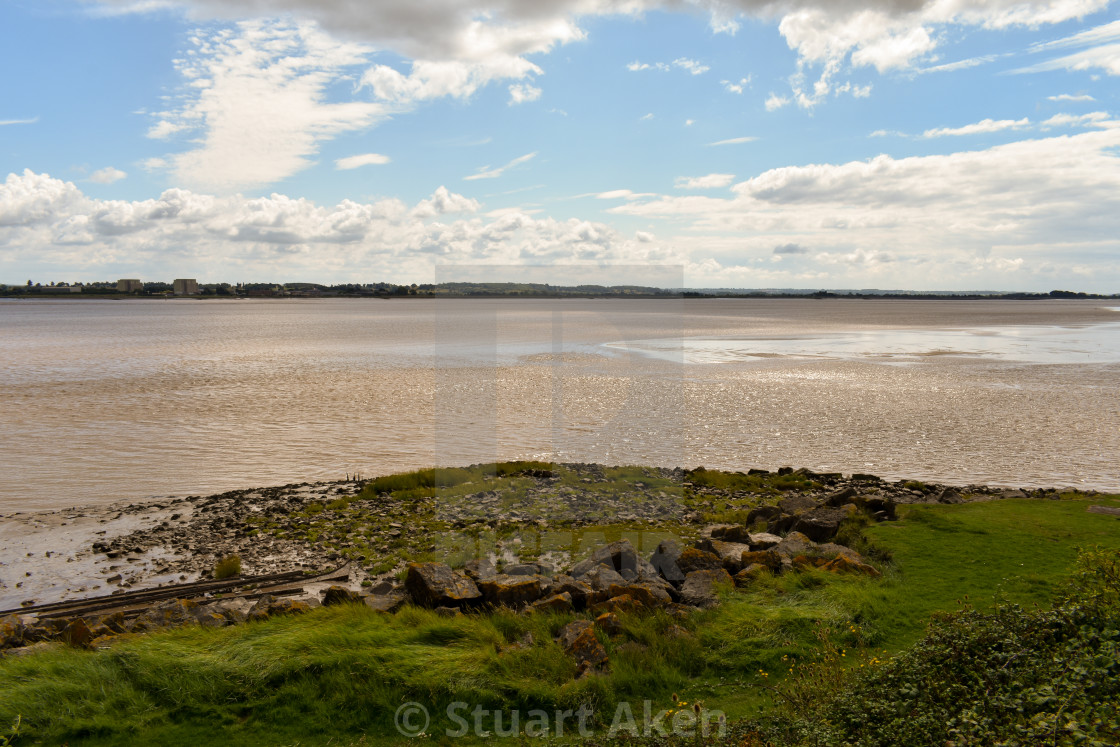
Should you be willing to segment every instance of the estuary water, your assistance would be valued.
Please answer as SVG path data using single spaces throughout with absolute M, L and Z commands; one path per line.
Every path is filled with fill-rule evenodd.
M 520 300 L 508 299 L 66 300 L 0 301 L 0 513 L 47 509 L 393 472 L 418 467 L 521 458 L 729 468 L 796 466 L 943 482 L 1120 489 L 1120 311 L 1115 303 L 1080 301 L 945 301 L 824 299 Z

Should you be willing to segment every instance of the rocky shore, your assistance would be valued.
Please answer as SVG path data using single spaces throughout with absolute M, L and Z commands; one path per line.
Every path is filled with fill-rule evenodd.
M 245 574 L 324 569 L 355 558 L 354 588 L 399 575 L 408 561 L 419 559 L 467 560 L 477 555 L 513 561 L 529 554 L 559 566 L 592 549 L 597 528 L 610 527 L 637 534 L 641 549 L 649 551 L 663 538 L 690 540 L 724 517 L 787 499 L 792 507 L 820 506 L 821 510 L 801 531 L 819 541 L 836 521 L 834 493 L 847 491 L 880 512 L 887 503 L 954 502 L 1019 497 L 1057 497 L 1058 490 L 1018 490 L 976 485 L 954 486 L 907 481 L 888 482 L 870 475 L 819 474 L 807 470 L 749 471 L 739 485 L 701 479 L 705 475 L 737 474 L 673 469 L 611 468 L 593 464 L 570 464 L 549 472 L 527 470 L 504 480 L 491 480 L 474 492 L 471 485 L 429 496 L 369 491 L 370 481 L 345 480 L 233 491 L 211 496 L 192 496 L 105 507 L 79 507 L 62 511 L 0 516 L 0 609 L 99 595 L 127 589 L 188 582 L 207 577 L 219 558 L 238 554 Z
M 0 648 L 16 649 L 47 640 L 64 640 L 77 645 L 99 645 L 118 635 L 184 624 L 225 625 L 342 602 L 361 603 L 388 614 L 408 602 L 456 615 L 501 606 L 522 610 L 590 610 L 597 618 L 628 608 L 659 608 L 677 614 L 716 604 L 720 587 L 745 586 L 760 575 L 810 570 L 878 576 L 876 563 L 845 544 L 844 525 L 895 519 L 898 504 L 1059 498 L 1063 492 L 886 481 L 872 475 L 821 474 L 805 470 L 730 472 L 572 464 L 509 463 L 364 481 L 350 480 L 237 491 L 122 506 L 1 517 L 7 540 L 0 570 L 0 609 L 15 608 L 0 631 Z M 219 558 L 238 555 L 245 576 L 346 567 L 341 583 L 297 586 L 277 598 L 267 594 L 187 594 L 186 584 L 210 577 Z M 88 597 L 127 597 L 130 590 L 164 588 L 172 595 L 183 585 L 183 598 L 168 599 L 138 613 L 64 617 L 33 614 L 44 603 Z

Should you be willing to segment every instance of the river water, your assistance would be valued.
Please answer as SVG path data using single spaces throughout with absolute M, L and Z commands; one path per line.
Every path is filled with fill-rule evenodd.
M 412 468 L 518 458 L 732 468 L 795 466 L 944 482 L 1120 489 L 1120 312 L 1113 303 L 1058 300 L 1037 302 L 816 299 L 528 300 L 360 299 L 115 301 L 67 300 L 0 301 L 0 513 L 65 507 L 399 471 Z

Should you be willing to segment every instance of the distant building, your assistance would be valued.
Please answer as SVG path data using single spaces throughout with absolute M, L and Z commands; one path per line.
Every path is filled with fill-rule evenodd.
M 141 280 L 137 279 L 119 279 L 117 282 L 117 292 L 130 293 L 141 292 L 143 289 L 143 284 Z
M 194 279 L 175 279 L 173 282 L 173 294 L 179 296 L 192 295 L 196 295 L 200 293 L 197 281 Z

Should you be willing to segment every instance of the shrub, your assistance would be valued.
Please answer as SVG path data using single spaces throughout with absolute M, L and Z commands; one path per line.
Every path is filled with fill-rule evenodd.
M 213 570 L 213 577 L 216 579 L 224 579 L 238 576 L 241 572 L 241 558 L 237 555 L 229 555 L 218 561 Z

